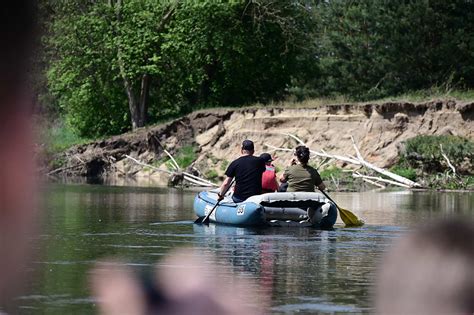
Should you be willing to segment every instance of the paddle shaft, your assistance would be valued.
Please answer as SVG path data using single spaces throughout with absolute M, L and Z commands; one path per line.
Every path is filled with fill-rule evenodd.
M 334 206 L 335 204 L 337 208 L 340 208 L 336 203 L 324 190 L 320 189 L 319 189 L 323 195 L 333 203 L 334 203 Z
M 194 222 L 196 223 L 209 224 L 209 220 L 210 216 L 218 206 L 219 204 L 222 199 L 220 200 L 218 200 L 214 206 L 208 214 L 202 220 L 201 222 L 199 218 Z M 223 193 L 223 196 L 225 196 L 225 195 L 233 184 L 234 182 L 234 178 L 228 186 Z

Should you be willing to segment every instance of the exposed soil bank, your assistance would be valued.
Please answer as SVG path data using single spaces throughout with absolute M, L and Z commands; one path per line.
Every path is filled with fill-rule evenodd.
M 211 169 L 221 175 L 228 162 L 239 156 L 241 141 L 246 138 L 252 139 L 256 146 L 256 154 L 269 150 L 264 144 L 292 148 L 296 145 L 295 140 L 280 134 L 287 133 L 296 135 L 314 150 L 323 149 L 329 153 L 348 155 L 355 155 L 350 136 L 354 137 L 365 159 L 381 167 L 389 167 L 397 161 L 402 141 L 418 135 L 434 135 L 451 134 L 474 139 L 474 102 L 440 101 L 433 101 L 418 104 L 411 103 L 357 104 L 325 105 L 314 108 L 281 108 L 277 107 L 230 109 L 212 109 L 195 112 L 165 124 L 149 127 L 108 139 L 74 147 L 55 157 L 55 167 L 50 168 L 54 175 L 73 176 L 85 176 L 91 178 L 107 176 L 118 177 L 123 176 L 156 180 L 156 184 L 167 184 L 168 175 L 142 167 L 124 157 L 129 155 L 145 163 L 159 165 L 158 161 L 165 157 L 163 147 L 173 154 L 183 146 L 192 145 L 196 147 L 199 155 L 193 166 L 204 174 Z M 291 154 L 278 152 L 279 159 L 275 163 L 283 168 Z

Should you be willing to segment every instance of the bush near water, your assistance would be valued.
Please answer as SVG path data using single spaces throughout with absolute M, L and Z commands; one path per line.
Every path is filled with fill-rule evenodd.
M 473 168 L 474 152 L 474 142 L 468 139 L 451 135 L 431 136 L 427 135 L 423 135 L 409 139 L 405 143 L 400 160 L 393 169 L 395 173 L 411 179 L 416 178 L 421 180 L 425 186 L 435 188 L 458 189 L 474 189 L 474 172 Z M 441 155 L 443 151 L 456 171 L 455 175 L 445 158 Z

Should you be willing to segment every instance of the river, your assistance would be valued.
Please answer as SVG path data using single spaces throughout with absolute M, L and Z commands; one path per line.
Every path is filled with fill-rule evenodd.
M 343 207 L 365 219 L 366 225 L 361 228 L 344 228 L 340 220 L 332 231 L 307 228 L 243 228 L 213 225 L 205 226 L 193 224 L 194 218 L 192 203 L 197 191 L 148 187 L 129 187 L 98 185 L 70 185 L 54 184 L 45 191 L 41 233 L 33 240 L 38 253 L 32 264 L 27 292 L 17 300 L 22 314 L 92 314 L 98 311 L 88 287 L 88 272 L 99 258 L 118 257 L 127 264 L 140 268 L 160 264 L 161 258 L 174 248 L 186 246 L 213 253 L 230 267 L 230 273 L 254 280 L 270 298 L 271 306 L 270 312 L 274 314 L 304 313 L 368 313 L 373 310 L 371 297 L 377 269 L 381 256 L 395 239 L 431 219 L 463 215 L 473 218 L 474 194 L 465 192 L 403 191 L 372 191 L 357 193 L 331 193 L 332 197 Z

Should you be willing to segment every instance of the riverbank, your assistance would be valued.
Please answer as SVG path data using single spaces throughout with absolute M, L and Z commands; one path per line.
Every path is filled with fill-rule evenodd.
M 406 140 L 421 135 L 452 135 L 474 140 L 474 102 L 447 100 L 440 100 L 419 103 L 403 102 L 389 102 L 374 104 L 319 104 L 291 108 L 274 106 L 270 107 L 222 108 L 197 111 L 167 123 L 139 129 L 133 132 L 77 146 L 56 154 L 48 161 L 46 173 L 50 176 L 61 177 L 78 176 L 90 178 L 101 178 L 124 177 L 147 181 L 151 179 L 158 185 L 166 185 L 170 176 L 165 172 L 170 167 L 165 150 L 175 157 L 182 157 L 179 166 L 184 169 L 191 167 L 196 174 L 218 181 L 230 161 L 239 156 L 239 145 L 243 139 L 250 138 L 255 142 L 257 155 L 263 152 L 272 152 L 272 147 L 292 149 L 297 145 L 297 141 L 283 134 L 295 135 L 312 149 L 338 155 L 355 156 L 352 136 L 365 160 L 380 167 L 389 168 L 398 162 Z M 278 169 L 282 170 L 291 156 L 290 152 L 278 151 L 275 163 Z M 336 161 L 334 165 L 342 170 L 353 170 L 354 166 L 342 161 Z M 126 156 L 150 165 L 148 168 L 138 164 Z M 325 163 L 319 159 L 314 159 L 315 166 Z

